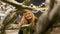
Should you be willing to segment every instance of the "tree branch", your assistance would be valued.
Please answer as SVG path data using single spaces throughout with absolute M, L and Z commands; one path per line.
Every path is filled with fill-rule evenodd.
M 22 3 L 25 5 L 29 5 L 33 0 L 26 0 Z
M 35 10 L 35 8 L 31 8 L 22 4 L 23 3 L 19 3 L 13 0 L 0 0 L 2 1 L 10 4 L 14 6 L 18 9 L 22 11 L 23 10 L 27 9 L 30 10 Z

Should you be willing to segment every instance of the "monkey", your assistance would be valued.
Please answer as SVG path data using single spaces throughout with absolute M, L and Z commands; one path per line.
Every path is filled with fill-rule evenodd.
M 32 11 L 28 10 L 24 10 L 27 12 L 23 13 L 23 16 L 20 23 L 19 24 L 20 27 L 24 25 L 30 24 L 29 25 L 33 28 L 31 29 L 35 30 L 35 22 L 36 18 L 34 14 L 33 15 Z M 22 31 L 22 34 L 23 34 L 22 30 L 20 28 L 19 33 L 20 34 L 21 34 Z

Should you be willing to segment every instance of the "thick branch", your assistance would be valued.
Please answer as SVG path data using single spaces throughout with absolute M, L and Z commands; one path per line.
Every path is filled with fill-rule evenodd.
M 18 9 L 22 11 L 23 10 L 27 9 L 31 10 L 35 10 L 35 8 L 31 8 L 22 4 L 23 3 L 19 3 L 13 0 L 0 0 L 2 1 L 10 4 L 14 6 Z
M 22 3 L 25 5 L 29 5 L 33 0 L 26 0 Z

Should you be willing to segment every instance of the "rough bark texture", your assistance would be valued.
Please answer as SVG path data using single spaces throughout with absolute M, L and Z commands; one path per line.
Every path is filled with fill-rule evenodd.
M 47 14 L 44 13 L 41 15 L 37 23 L 37 27 L 36 32 L 37 30 L 36 34 L 60 34 L 60 28 L 59 30 L 60 26 L 60 0 L 47 0 L 45 1 L 49 1 L 49 2 L 45 2 L 49 5 L 46 7 L 50 8 L 47 10 L 49 11 L 45 13 Z M 50 1 L 51 1 L 52 2 L 50 2 Z

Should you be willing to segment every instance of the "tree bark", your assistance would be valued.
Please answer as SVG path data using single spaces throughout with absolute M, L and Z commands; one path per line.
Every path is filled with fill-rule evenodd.
M 42 14 L 39 18 L 38 22 L 37 23 L 36 30 L 36 34 L 52 34 L 50 33 L 45 33 L 49 31 L 50 32 L 49 30 L 53 25 L 54 24 L 58 22 L 60 23 L 60 17 L 59 19 L 60 15 L 60 0 L 47 0 L 45 0 L 50 2 L 45 2 L 49 5 L 47 5 L 48 9 L 48 12 Z

